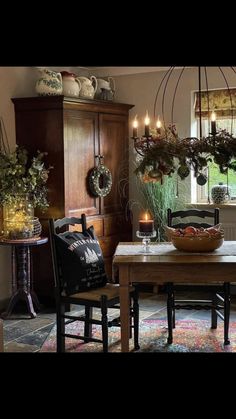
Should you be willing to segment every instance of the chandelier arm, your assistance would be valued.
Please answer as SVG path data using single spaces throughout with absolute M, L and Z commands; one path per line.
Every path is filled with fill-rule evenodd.
M 156 106 L 159 93 L 162 85 L 169 72 L 171 71 L 173 67 L 171 66 L 167 71 L 162 79 L 156 94 L 154 104 L 154 118 L 155 120 L 156 112 Z
M 135 147 L 137 146 L 134 146 L 137 153 L 142 157 L 146 156 L 145 155 L 145 153 L 142 154 L 138 149 L 138 148 Z
M 175 99 L 179 83 L 183 73 L 186 67 L 182 67 L 184 68 L 182 69 L 177 81 L 176 87 L 175 88 L 172 102 L 171 115 L 171 123 L 173 126 L 173 121 L 174 107 Z
M 227 194 L 229 198 L 229 170 L 227 166 Z
M 211 202 L 210 197 L 210 173 L 208 165 L 207 167 L 207 192 L 208 198 L 207 196 L 208 204 L 212 203 Z
M 205 78 L 206 82 L 207 100 L 208 116 L 208 132 L 210 132 L 210 107 L 209 96 L 208 81 L 207 71 L 207 67 L 204 67 Z
M 201 101 L 201 95 L 202 97 L 201 92 L 201 68 L 199 65 L 198 70 L 198 86 L 199 102 L 199 114 L 200 122 L 199 120 L 200 136 L 200 140 L 202 137 L 202 118 Z
M 6 130 L 3 119 L 4 118 L 0 117 L 0 151 L 1 151 L 5 154 L 9 154 L 10 152 L 10 148 L 9 144 Z M 5 136 L 5 140 L 4 138 Z
M 233 121 L 233 112 L 232 110 L 232 115 L 231 128 L 231 134 L 232 136 L 232 132 L 233 130 L 232 131 Z M 233 67 L 230 67 L 233 71 L 236 75 L 236 72 L 234 68 Z
M 228 82 L 224 73 L 221 67 L 218 67 L 225 81 L 229 94 L 230 98 L 231 110 L 231 136 L 233 133 L 233 106 L 232 97 Z
M 164 107 L 165 99 L 165 95 L 169 80 L 173 71 L 176 68 L 174 67 L 173 66 L 167 78 L 164 88 L 162 99 L 162 117 L 165 130 L 166 128 L 166 127 L 164 115 Z
M 176 199 L 179 198 L 179 185 L 178 178 L 178 174 L 176 174 L 176 197 L 175 195 Z
M 136 143 L 134 143 L 134 147 L 136 152 L 142 157 L 144 157 L 146 153 L 146 151 L 145 147 L 141 146 L 143 145 L 139 145 Z

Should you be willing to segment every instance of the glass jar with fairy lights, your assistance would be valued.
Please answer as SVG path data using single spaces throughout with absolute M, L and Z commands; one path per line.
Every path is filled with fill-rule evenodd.
M 3 236 L 9 240 L 29 239 L 33 237 L 37 237 L 41 232 L 41 227 L 38 218 L 34 217 L 34 208 L 37 208 L 43 212 L 48 208 L 49 204 L 47 198 L 47 192 L 48 190 L 46 185 L 51 166 L 47 167 L 44 162 L 44 158 L 48 153 L 38 151 L 35 156 L 30 156 L 27 150 L 23 147 L 16 146 L 15 150 L 11 152 L 0 147 L 0 204 L 3 209 Z
M 34 237 L 34 209 L 33 204 L 28 194 L 18 194 L 13 196 L 11 201 L 3 205 L 3 236 L 11 240 L 26 239 Z

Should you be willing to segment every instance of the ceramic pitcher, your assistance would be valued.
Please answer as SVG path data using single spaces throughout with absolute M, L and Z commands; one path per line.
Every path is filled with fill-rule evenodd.
M 97 89 L 97 80 L 95 76 L 92 76 L 89 78 L 81 76 L 76 79 L 79 80 L 81 84 L 81 88 L 80 92 L 79 97 L 84 98 L 93 99 Z
M 113 100 L 114 99 L 115 89 L 115 81 L 112 77 L 108 77 L 107 80 L 99 78 L 97 80 L 97 88 L 96 95 L 95 95 L 97 99 Z
M 57 95 L 61 95 L 63 91 L 62 78 L 61 74 L 47 69 L 39 69 L 40 75 L 39 79 L 37 80 L 35 88 L 36 88 L 36 93 L 41 96 Z
M 81 82 L 76 77 L 74 73 L 71 73 L 66 71 L 62 71 L 61 73 L 62 77 L 63 91 L 63 95 L 67 96 L 68 97 L 79 97 L 79 93 L 81 89 Z

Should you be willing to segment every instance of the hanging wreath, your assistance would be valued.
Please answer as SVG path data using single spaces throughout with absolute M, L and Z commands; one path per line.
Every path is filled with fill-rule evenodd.
M 112 187 L 112 176 L 110 171 L 108 168 L 101 164 L 94 168 L 93 169 L 89 177 L 89 181 L 90 187 L 92 194 L 96 196 L 103 197 L 107 196 L 110 192 Z M 103 187 L 100 186 L 102 183 Z M 101 182 L 101 178 L 102 176 L 102 180 Z

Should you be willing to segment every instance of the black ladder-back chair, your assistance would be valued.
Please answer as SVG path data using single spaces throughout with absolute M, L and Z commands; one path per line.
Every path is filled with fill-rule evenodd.
M 216 329 L 217 327 L 217 317 L 219 316 L 224 322 L 224 345 L 230 344 L 228 336 L 230 309 L 230 283 L 225 282 L 223 286 L 223 296 L 219 294 L 219 289 L 222 293 L 222 287 L 212 285 L 209 287 L 212 293 L 212 300 L 179 300 L 175 299 L 175 292 L 178 288 L 178 285 L 174 285 L 170 281 L 167 285 L 167 305 L 168 327 L 168 342 L 170 345 L 173 341 L 172 329 L 175 328 L 175 310 L 178 309 L 204 309 L 211 310 L 211 328 Z M 219 209 L 215 207 L 214 211 L 201 210 L 195 209 L 183 210 L 174 212 L 170 209 L 167 210 L 167 223 L 169 227 L 176 228 L 184 228 L 188 226 L 193 226 L 197 228 L 202 227 L 207 228 L 219 224 Z M 173 220 L 177 218 L 186 218 L 188 217 L 197 217 L 203 220 L 196 222 L 174 222 Z M 204 290 L 204 285 L 196 286 L 198 285 L 188 285 L 195 290 Z M 206 217 L 212 220 L 211 224 L 204 221 Z M 219 311 L 223 309 L 223 313 Z
M 108 328 L 112 326 L 120 326 L 120 318 L 119 316 L 108 322 L 107 316 L 108 308 L 119 309 L 119 284 L 108 283 L 103 287 L 89 290 L 85 292 L 80 292 L 69 296 L 63 295 L 63 279 L 60 267 L 63 262 L 58 256 L 54 237 L 62 230 L 66 231 L 70 225 L 82 224 L 82 234 L 86 229 L 86 217 L 83 213 L 80 218 L 66 218 L 55 220 L 49 219 L 49 226 L 51 246 L 53 261 L 54 279 L 55 283 L 57 323 L 57 352 L 65 352 L 65 337 L 80 339 L 85 343 L 90 342 L 99 342 L 103 344 L 103 352 L 108 352 Z M 139 314 L 138 295 L 137 291 L 134 287 L 130 287 L 130 337 L 132 337 L 132 329 L 134 329 L 134 346 L 136 350 L 139 349 L 138 339 L 139 327 Z M 65 325 L 78 320 L 84 322 L 84 336 L 78 336 L 66 333 L 65 329 Z M 85 307 L 85 312 L 83 316 L 73 316 L 66 313 L 66 308 L 71 304 L 79 305 Z M 97 339 L 92 337 L 92 324 L 101 325 L 102 331 L 102 339 Z M 93 308 L 101 308 L 101 320 L 93 319 Z

